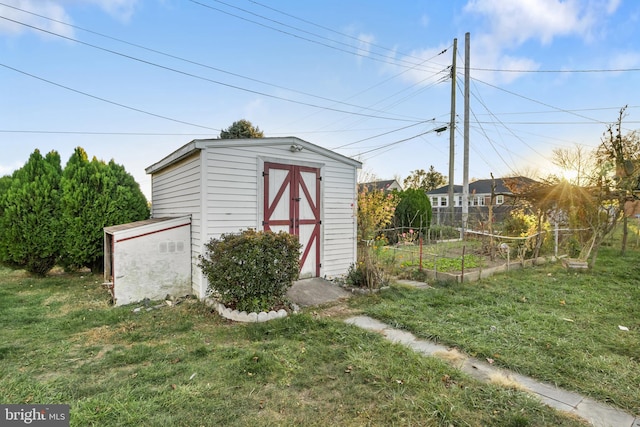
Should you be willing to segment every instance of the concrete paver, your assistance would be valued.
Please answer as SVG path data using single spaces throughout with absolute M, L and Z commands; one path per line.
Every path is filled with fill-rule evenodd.
M 287 292 L 287 297 L 292 301 L 302 307 L 324 304 L 329 302 L 348 297 L 351 295 L 348 291 L 322 278 L 312 278 L 295 281 L 293 285 Z
M 640 418 L 636 418 L 620 410 L 601 403 L 573 392 L 563 390 L 551 384 L 540 382 L 528 377 L 493 366 L 485 361 L 472 358 L 466 358 L 459 367 L 462 371 L 479 380 L 488 382 L 497 375 L 501 375 L 517 383 L 524 389 L 536 396 L 544 403 L 556 409 L 572 413 L 581 417 L 596 427 L 640 427 Z M 355 316 L 345 320 L 345 322 L 373 332 L 380 333 L 391 341 L 405 345 L 422 354 L 431 356 L 439 352 L 448 352 L 448 347 L 426 340 L 417 339 L 412 333 L 391 327 L 384 323 L 367 316 Z M 328 281 L 320 278 L 314 278 L 296 281 L 286 294 L 295 303 L 303 307 L 322 304 L 351 296 L 351 293 Z M 430 286 L 422 282 L 402 281 L 404 284 L 418 288 L 429 288 Z
M 543 403 L 556 409 L 572 413 L 581 417 L 595 427 L 640 427 L 640 419 L 617 409 L 572 392 L 561 389 L 551 384 L 540 382 L 528 377 L 499 368 L 479 359 L 466 358 L 460 366 L 462 371 L 479 380 L 487 382 L 497 375 L 501 375 L 515 382 L 523 389 L 538 397 Z M 354 316 L 345 320 L 345 322 L 373 332 L 381 333 L 387 340 L 405 345 L 422 354 L 429 355 L 439 352 L 448 351 L 447 347 L 425 340 L 418 339 L 409 332 L 396 329 L 368 316 Z

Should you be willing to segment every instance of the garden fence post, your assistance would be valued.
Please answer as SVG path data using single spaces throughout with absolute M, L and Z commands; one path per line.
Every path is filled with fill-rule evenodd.
M 437 279 L 437 255 L 434 254 L 434 259 L 433 263 L 434 267 L 434 279 L 438 280 Z
M 558 255 L 558 249 L 559 233 L 559 229 L 558 222 L 556 222 L 555 225 L 555 241 L 554 254 L 557 261 Z
M 422 264 L 423 256 L 423 240 L 421 236 L 419 239 L 419 271 L 422 272 L 423 268 L 423 262 Z
M 464 281 L 465 260 L 465 255 L 466 245 L 463 245 L 462 251 L 461 270 L 461 283 L 465 282 Z

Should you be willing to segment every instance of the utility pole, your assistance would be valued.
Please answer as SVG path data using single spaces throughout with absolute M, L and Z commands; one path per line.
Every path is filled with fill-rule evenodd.
M 454 38 L 453 45 L 453 57 L 451 69 L 451 109 L 450 124 L 449 128 L 450 132 L 449 170 L 448 204 L 448 208 L 450 212 L 450 225 L 453 226 L 455 217 L 454 204 L 454 173 L 455 151 L 454 147 L 455 145 L 455 131 L 456 91 L 456 68 L 457 46 L 457 38 Z
M 464 130 L 463 168 L 463 185 L 462 208 L 461 238 L 464 239 L 464 234 L 468 225 L 469 197 L 469 124 L 470 94 L 469 90 L 470 78 L 470 34 L 468 31 L 465 35 L 465 54 L 464 97 Z

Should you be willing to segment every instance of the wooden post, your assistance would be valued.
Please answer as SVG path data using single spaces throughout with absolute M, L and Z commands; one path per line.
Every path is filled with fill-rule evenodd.
M 461 271 L 461 283 L 465 282 L 464 281 L 464 277 L 465 261 L 465 255 L 466 245 L 463 245 L 462 256 L 462 260 L 461 265 L 462 263 Z
M 422 264 L 423 256 L 423 240 L 421 236 L 419 239 L 419 271 L 422 272 L 423 268 L 423 262 Z

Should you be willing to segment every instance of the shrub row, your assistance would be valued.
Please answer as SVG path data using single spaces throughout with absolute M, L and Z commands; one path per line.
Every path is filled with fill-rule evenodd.
M 58 262 L 68 269 L 88 267 L 95 271 L 101 270 L 103 261 L 103 227 L 149 218 L 149 209 L 146 199 L 133 177 L 126 172 L 124 168 L 112 161 L 107 163 L 94 158 L 90 162 L 85 151 L 78 146 L 63 170 L 61 166 L 60 156 L 55 150 L 43 157 L 38 150 L 34 151 L 25 165 L 11 175 L 0 178 L 0 262 L 25 269 L 34 274 L 44 275 Z

